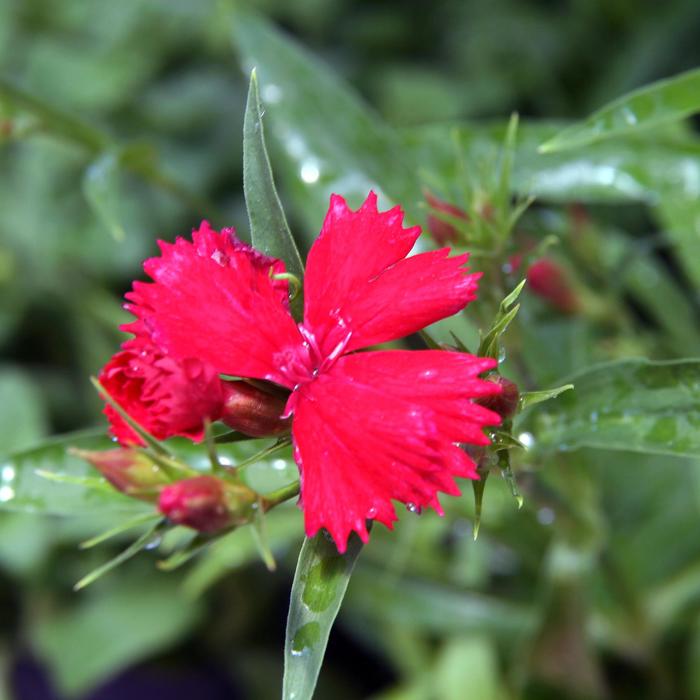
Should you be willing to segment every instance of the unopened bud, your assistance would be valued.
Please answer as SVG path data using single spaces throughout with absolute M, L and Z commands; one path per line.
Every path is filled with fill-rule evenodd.
M 485 378 L 501 387 L 500 394 L 486 396 L 477 400 L 476 403 L 497 413 L 505 420 L 513 416 L 517 410 L 519 399 L 519 391 L 517 385 L 510 380 L 497 374 L 493 374 Z
M 533 293 L 545 300 L 553 307 L 563 313 L 572 314 L 577 312 L 580 308 L 580 303 L 564 270 L 553 260 L 546 258 L 542 258 L 531 265 L 528 270 L 527 275 L 528 284 Z
M 284 419 L 280 418 L 286 406 L 287 396 L 283 395 L 268 393 L 245 382 L 238 381 L 225 383 L 226 396 L 221 420 L 230 427 L 240 432 L 253 437 L 262 437 L 276 435 L 286 432 L 290 429 L 291 418 Z
M 245 487 L 231 484 L 211 475 L 203 475 L 170 484 L 161 490 L 158 506 L 159 510 L 172 522 L 206 533 L 214 533 L 235 525 L 247 522 L 251 519 L 252 507 L 256 500 L 254 492 Z
M 168 481 L 167 477 L 159 467 L 143 452 L 137 449 L 129 448 L 121 448 L 105 451 L 98 451 L 72 450 L 72 453 L 87 461 L 95 467 L 117 490 L 130 496 L 153 502 L 157 500 L 159 491 Z
M 430 212 L 427 218 L 427 227 L 430 234 L 438 245 L 443 245 L 457 241 L 459 237 L 459 233 L 457 229 L 454 225 Z M 470 219 L 468 215 L 463 209 L 437 198 L 426 190 L 425 197 L 429 205 L 434 211 L 467 221 Z

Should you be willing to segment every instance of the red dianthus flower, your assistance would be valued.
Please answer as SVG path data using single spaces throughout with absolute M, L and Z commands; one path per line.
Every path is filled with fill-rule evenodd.
M 148 260 L 144 266 L 154 283 L 135 283 L 128 308 L 138 319 L 124 329 L 144 333 L 174 361 L 195 357 L 220 373 L 274 382 L 290 391 L 285 414 L 291 415 L 295 457 L 302 477 L 301 499 L 308 537 L 325 526 L 342 553 L 352 530 L 367 540 L 366 519 L 375 519 L 390 527 L 396 518 L 392 499 L 417 507 L 430 506 L 440 511 L 437 493 L 460 494 L 454 477 L 477 478 L 475 464 L 459 444 L 485 445 L 489 442 L 481 428 L 500 423 L 500 417 L 472 400 L 498 393 L 500 386 L 477 377 L 497 364 L 491 359 L 437 350 L 354 352 L 372 345 L 398 339 L 464 308 L 475 296 L 479 274 L 466 274 L 467 255 L 448 257 L 448 248 L 407 257 L 421 230 L 403 227 L 399 207 L 379 214 L 373 192 L 357 212 L 350 211 L 342 197 L 334 195 L 320 235 L 309 253 L 304 283 L 305 305 L 303 322 L 297 324 L 288 311 L 286 284 L 273 279 L 271 273 L 282 271 L 282 263 L 253 253 L 237 241 L 230 230 L 217 234 L 204 224 L 191 243 L 179 238 L 174 244 L 160 243 L 162 256 Z

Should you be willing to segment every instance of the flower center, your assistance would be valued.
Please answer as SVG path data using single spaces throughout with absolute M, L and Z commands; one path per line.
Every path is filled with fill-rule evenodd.
M 352 333 L 344 324 L 333 327 L 321 343 L 316 335 L 302 324 L 298 324 L 299 330 L 303 338 L 303 342 L 294 348 L 287 349 L 286 355 L 280 363 L 280 371 L 288 380 L 293 387 L 283 418 L 288 417 L 293 412 L 296 401 L 297 393 L 303 386 L 315 380 L 318 375 L 328 371 L 343 353 L 349 342 Z M 329 352 L 323 353 L 322 346 L 332 348 Z

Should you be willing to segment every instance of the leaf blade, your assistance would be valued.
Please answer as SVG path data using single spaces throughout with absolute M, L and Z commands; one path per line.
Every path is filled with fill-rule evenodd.
M 562 393 L 556 401 L 536 413 L 532 427 L 536 442 L 533 449 L 564 450 L 586 447 L 648 453 L 696 457 L 700 447 L 700 360 L 686 360 L 655 362 L 643 359 L 629 359 L 594 366 L 572 377 L 576 390 Z
M 331 628 L 342 602 L 354 565 L 363 545 L 357 534 L 349 539 L 346 553 L 341 555 L 322 531 L 313 538 L 307 538 L 302 545 L 292 588 L 285 643 L 285 659 L 283 689 L 283 700 L 310 700 L 313 695 Z
M 700 69 L 695 69 L 648 85 L 625 95 L 604 106 L 584 120 L 565 129 L 543 143 L 538 150 L 542 153 L 550 153 L 583 146 L 643 129 L 648 129 L 671 122 L 681 120 L 700 110 Z
M 256 73 L 254 69 L 251 73 L 243 130 L 243 178 L 245 199 L 250 223 L 252 245 L 266 254 L 284 261 L 288 271 L 300 280 L 303 278 L 303 264 L 297 247 L 288 225 L 275 185 L 266 145 L 262 118 L 263 114 L 260 99 Z M 299 317 L 303 308 L 302 298 L 300 293 L 291 303 L 295 316 Z

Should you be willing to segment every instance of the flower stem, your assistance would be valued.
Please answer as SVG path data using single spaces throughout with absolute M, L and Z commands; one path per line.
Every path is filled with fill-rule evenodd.
M 297 481 L 270 493 L 263 497 L 262 504 L 264 511 L 267 511 L 279 504 L 297 496 L 300 491 L 300 481 Z

